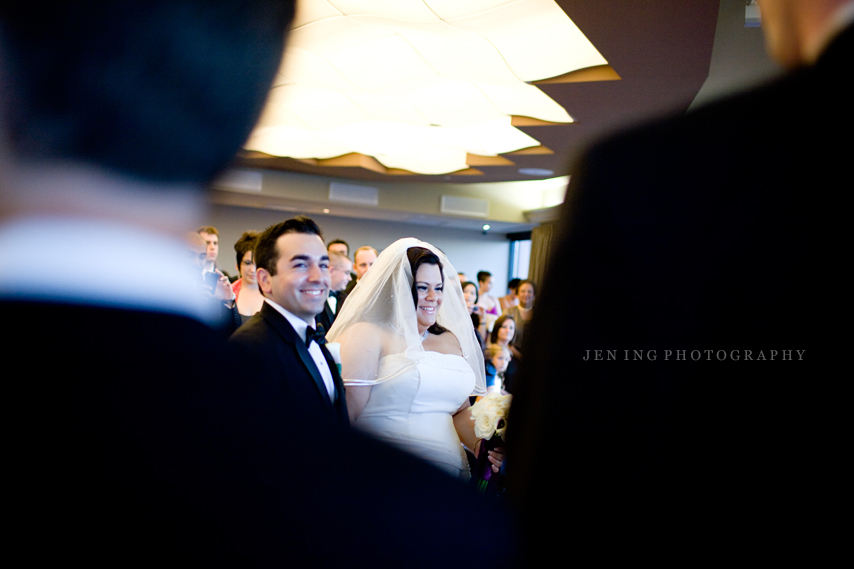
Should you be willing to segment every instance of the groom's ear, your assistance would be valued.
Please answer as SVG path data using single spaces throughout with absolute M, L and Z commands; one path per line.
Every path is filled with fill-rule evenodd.
M 259 267 L 256 271 L 256 279 L 258 283 L 259 288 L 264 296 L 268 296 L 272 291 L 272 286 L 271 275 L 267 270 Z

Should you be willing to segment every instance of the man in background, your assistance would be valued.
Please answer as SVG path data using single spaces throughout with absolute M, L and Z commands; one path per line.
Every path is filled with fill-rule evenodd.
M 355 251 L 354 256 L 354 267 L 356 278 L 349 283 L 344 291 L 338 296 L 338 311 L 340 311 L 347 297 L 353 290 L 360 279 L 365 275 L 376 260 L 378 253 L 373 247 L 367 246 L 362 246 Z
M 199 232 L 188 232 L 185 237 L 192 256 L 191 265 L 198 270 L 198 278 L 199 292 L 209 306 L 208 311 L 216 317 L 209 323 L 218 328 L 222 338 L 227 339 L 242 323 L 236 306 L 235 297 L 231 284 L 226 276 L 219 271 L 211 272 L 204 272 L 209 256 L 210 246 Z
M 331 241 L 327 245 L 327 251 L 331 253 L 334 252 L 340 253 L 346 257 L 349 257 L 349 245 L 344 241 L 340 239 L 336 239 Z
M 377 250 L 369 246 L 362 246 L 354 252 L 354 267 L 357 277 L 357 281 L 364 277 L 364 276 L 375 262 L 378 255 Z
M 791 72 L 779 80 L 688 113 L 620 135 L 593 147 L 572 170 L 572 199 L 564 206 L 562 234 L 542 290 L 541 305 L 550 307 L 534 316 L 508 434 L 509 490 L 519 508 L 530 554 L 554 555 L 564 550 L 554 534 L 576 536 L 575 554 L 622 559 L 740 558 L 789 563 L 832 555 L 841 530 L 831 512 L 844 493 L 840 450 L 848 445 L 838 401 L 847 400 L 833 374 L 834 365 L 843 368 L 838 330 L 826 324 L 827 314 L 848 322 L 850 281 L 842 267 L 848 252 L 840 203 L 850 175 L 850 144 L 844 142 L 854 129 L 853 88 L 847 77 L 854 61 L 854 2 L 850 0 L 759 0 L 769 52 Z M 566 522 L 557 526 L 539 516 L 545 508 L 567 513 Z
M 329 253 L 329 260 L 330 290 L 328 299 L 323 311 L 317 315 L 317 323 L 322 326 L 325 331 L 328 332 L 337 314 L 337 310 L 339 305 L 338 300 L 340 293 L 344 291 L 351 280 L 352 262 L 344 255 L 338 252 L 333 251 Z
M 91 1 L 71 4 L 2 3 L 0 19 L 0 308 L 17 330 L 3 345 L 8 352 L 39 360 L 34 372 L 9 379 L 5 396 L 16 403 L 5 419 L 18 430 L 5 446 L 6 478 L 15 491 L 4 506 L 15 525 L 9 533 L 9 555 L 53 566 L 77 558 L 94 567 L 172 563 L 223 567 L 288 565 L 341 566 L 358 558 L 382 564 L 435 566 L 468 553 L 472 529 L 485 512 L 464 493 L 424 465 L 363 438 L 329 429 L 282 396 L 282 390 L 243 353 L 234 353 L 207 324 L 212 316 L 199 292 L 199 275 L 182 236 L 187 227 L 197 227 L 206 214 L 204 187 L 230 162 L 258 118 L 280 60 L 294 5 L 283 0 L 161 0 Z M 438 531 L 436 548 L 415 554 L 410 540 Z M 35 262 L 26 251 L 50 251 L 50 262 Z M 388 538 L 383 544 L 369 538 L 367 528 Z M 399 511 L 419 513 L 401 520 Z
M 216 262 L 218 257 L 219 236 L 216 228 L 212 226 L 201 226 L 196 231 L 206 243 L 206 256 L 205 265 L 203 269 L 206 272 L 213 272 L 217 270 Z

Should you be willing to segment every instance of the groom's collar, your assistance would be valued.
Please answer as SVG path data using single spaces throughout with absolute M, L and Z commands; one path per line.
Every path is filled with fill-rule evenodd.
M 266 297 L 264 301 L 268 304 L 283 316 L 284 316 L 291 325 L 300 339 L 305 343 L 306 331 L 308 324 L 305 320 L 291 313 L 275 302 Z

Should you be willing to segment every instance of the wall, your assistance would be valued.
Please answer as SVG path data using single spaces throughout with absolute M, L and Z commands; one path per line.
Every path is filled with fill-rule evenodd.
M 493 296 L 505 295 L 509 258 L 509 242 L 503 234 L 484 235 L 480 232 L 438 226 L 374 220 L 363 220 L 325 215 L 311 216 L 322 229 L 326 241 L 339 238 L 348 242 L 351 252 L 363 245 L 370 245 L 380 251 L 396 240 L 405 237 L 414 237 L 428 242 L 444 251 L 457 271 L 464 272 L 470 280 L 475 280 L 478 270 L 487 270 L 493 274 Z M 216 227 L 220 234 L 219 266 L 232 274 L 236 269 L 233 245 L 245 230 L 259 230 L 299 214 L 294 211 L 279 211 L 221 205 L 212 205 L 209 224 Z

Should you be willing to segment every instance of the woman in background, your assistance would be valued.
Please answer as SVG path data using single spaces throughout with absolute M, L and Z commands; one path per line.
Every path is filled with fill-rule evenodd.
M 510 308 L 519 305 L 518 290 L 519 284 L 521 283 L 521 279 L 515 278 L 508 283 L 508 295 L 499 298 L 499 303 L 502 313 L 506 312 Z
M 512 393 L 512 389 L 513 381 L 517 373 L 521 354 L 515 346 L 516 334 L 516 324 L 514 318 L 507 314 L 503 314 L 496 321 L 489 339 L 489 346 L 498 346 L 509 350 L 512 357 L 504 373 L 504 378 L 503 387 L 505 391 Z
M 483 347 L 487 332 L 486 329 L 486 320 L 483 316 L 483 310 L 481 306 L 477 305 L 478 299 L 478 287 L 474 282 L 467 281 L 462 284 L 463 293 L 467 308 L 471 316 L 472 323 L 474 328 L 477 333 L 478 344 Z
M 244 233 L 234 246 L 236 253 L 237 264 L 240 277 L 232 286 L 236 299 L 236 304 L 242 323 L 244 323 L 262 308 L 263 302 L 263 297 L 260 292 L 256 278 L 256 268 L 254 258 L 254 249 L 259 233 L 255 231 L 250 231 Z

